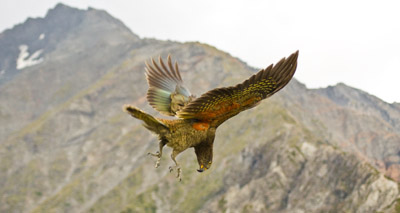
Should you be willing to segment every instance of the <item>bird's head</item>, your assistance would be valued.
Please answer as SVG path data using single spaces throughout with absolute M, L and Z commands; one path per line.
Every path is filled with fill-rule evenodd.
M 205 144 L 201 144 L 195 147 L 195 151 L 197 158 L 198 163 L 200 168 L 196 171 L 201 172 L 202 172 L 210 168 L 212 164 L 213 156 L 213 144 L 211 143 L 203 143 Z
M 196 170 L 199 172 L 202 172 L 210 168 L 212 164 L 212 161 L 207 161 L 209 162 L 199 162 L 200 169 Z

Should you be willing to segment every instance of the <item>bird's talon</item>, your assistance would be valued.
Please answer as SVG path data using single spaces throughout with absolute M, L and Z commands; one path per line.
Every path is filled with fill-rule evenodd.
M 156 168 L 158 168 L 160 164 L 160 160 L 159 158 L 156 162 L 155 167 Z
M 181 171 L 182 171 L 180 167 L 178 166 L 173 166 L 175 167 L 171 166 L 170 165 L 169 170 L 171 173 L 175 168 L 177 172 L 176 178 L 180 179 L 179 180 L 180 182 L 182 178 L 181 177 Z
M 179 178 L 179 181 L 181 181 L 181 169 L 179 166 L 177 169 L 177 174 L 176 178 Z
M 149 153 L 147 154 L 155 157 L 161 157 L 160 153 L 156 152 L 158 153 Z

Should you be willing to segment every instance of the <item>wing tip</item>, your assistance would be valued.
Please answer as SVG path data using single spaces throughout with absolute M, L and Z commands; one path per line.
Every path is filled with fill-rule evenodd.
M 297 62 L 297 60 L 299 55 L 299 50 L 296 50 L 295 52 L 290 55 L 293 56 Z

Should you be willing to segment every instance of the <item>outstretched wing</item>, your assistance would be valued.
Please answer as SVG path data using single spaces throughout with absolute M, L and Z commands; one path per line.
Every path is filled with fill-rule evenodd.
M 185 119 L 195 119 L 208 122 L 215 126 L 218 126 L 228 119 L 247 109 L 254 107 L 262 100 L 272 95 L 284 87 L 292 78 L 295 72 L 297 66 L 298 50 L 286 59 L 284 58 L 279 61 L 275 66 L 271 65 L 267 68 L 260 71 L 242 83 L 232 87 L 214 89 L 204 94 L 200 97 L 189 103 L 185 108 L 178 112 L 178 117 Z
M 159 56 L 159 65 L 151 58 L 152 65 L 149 65 L 146 61 L 146 70 L 147 80 L 149 85 L 149 89 L 147 93 L 147 99 L 150 105 L 155 109 L 163 114 L 173 116 L 191 100 L 191 95 L 188 89 L 183 86 L 183 82 L 180 74 L 177 62 L 175 62 L 175 66 L 172 65 L 171 58 L 172 57 L 168 56 L 168 68 Z

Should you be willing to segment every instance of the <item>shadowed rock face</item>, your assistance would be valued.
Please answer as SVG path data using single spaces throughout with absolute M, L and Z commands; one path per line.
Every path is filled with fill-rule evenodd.
M 121 105 L 131 103 L 152 114 L 158 115 L 145 101 L 147 86 L 144 74 L 144 61 L 152 57 L 171 55 L 178 60 L 183 79 L 192 92 L 198 95 L 215 87 L 233 85 L 242 81 L 256 71 L 243 62 L 208 45 L 197 43 L 181 43 L 138 38 L 120 22 L 103 11 L 93 9 L 79 10 L 60 4 L 48 12 L 45 18 L 31 19 L 0 34 L 0 71 L 5 70 L 0 85 L 0 212 L 140 212 L 147 211 L 170 212 L 328 212 L 356 212 L 395 211 L 400 209 L 398 184 L 384 176 L 399 178 L 399 104 L 388 104 L 363 92 L 341 84 L 324 89 L 310 90 L 295 80 L 280 92 L 253 109 L 242 113 L 222 125 L 217 131 L 213 168 L 200 174 L 196 172 L 197 164 L 194 152 L 188 151 L 179 156 L 184 172 L 181 184 L 167 170 L 171 163 L 167 149 L 158 169 L 154 169 L 154 160 L 145 153 L 157 150 L 157 139 L 142 127 L 140 122 L 122 112 Z M 27 45 L 28 60 L 35 52 L 42 50 L 37 57 L 41 62 L 17 70 L 17 63 L 21 45 Z
M 330 87 L 317 90 L 316 92 L 328 98 L 337 105 L 346 109 L 352 115 L 342 119 L 332 120 L 329 124 L 328 119 L 324 120 L 327 125 L 332 126 L 332 122 L 339 122 L 345 124 L 347 128 L 331 128 L 332 134 L 339 140 L 341 138 L 348 148 L 359 151 L 361 155 L 369 160 L 376 167 L 387 175 L 399 181 L 400 181 L 400 108 L 394 104 L 389 104 L 375 97 L 364 92 L 350 87 L 343 84 L 339 84 L 334 87 Z
M 400 182 L 399 170 L 400 160 L 400 109 L 397 104 L 389 104 L 377 98 L 362 91 L 340 83 L 335 86 L 331 86 L 322 89 L 310 90 L 303 89 L 307 93 L 296 93 L 300 88 L 296 88 L 287 93 L 286 101 L 299 107 L 297 113 L 305 117 L 309 120 L 310 125 L 315 125 L 314 130 L 319 130 L 330 143 L 339 147 L 346 151 L 356 154 L 362 159 L 367 161 L 386 175 Z

